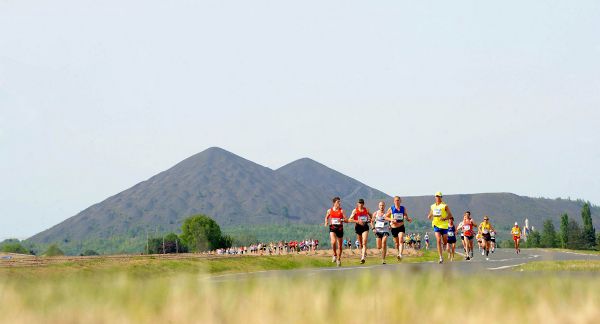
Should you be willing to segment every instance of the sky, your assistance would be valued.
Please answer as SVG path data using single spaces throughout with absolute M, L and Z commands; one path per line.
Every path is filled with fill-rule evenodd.
M 316 1 L 54 0 L 0 0 L 0 238 L 27 238 L 210 147 L 218 146 L 273 169 L 305 156 L 311 158 L 389 194 L 405 196 L 413 195 L 502 192 L 538 197 L 581 198 L 600 205 L 600 130 L 600 1 Z

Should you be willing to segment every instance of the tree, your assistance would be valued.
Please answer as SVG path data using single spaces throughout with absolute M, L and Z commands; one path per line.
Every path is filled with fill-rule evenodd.
M 575 220 L 571 219 L 569 220 L 568 231 L 567 248 L 572 249 L 582 249 L 585 245 L 583 240 L 582 239 L 582 232 L 581 228 Z
M 555 248 L 557 245 L 558 238 L 553 223 L 549 218 L 548 220 L 544 221 L 540 241 L 540 247 L 551 248 Z
M 82 256 L 97 256 L 100 254 L 94 250 L 88 249 L 89 250 L 85 250 L 81 255 Z
M 182 226 L 182 231 L 181 238 L 190 250 L 196 252 L 209 250 L 213 250 L 219 248 L 224 247 L 227 240 L 223 239 L 219 225 L 211 218 L 205 215 L 196 215 L 186 218 Z
M 595 229 L 593 225 L 592 220 L 591 211 L 589 201 L 583 205 L 581 214 L 582 216 L 583 225 L 582 234 L 582 238 L 583 248 L 588 249 L 594 249 L 596 245 L 596 238 Z
M 566 213 L 561 216 L 560 231 L 560 243 L 562 248 L 567 248 L 568 244 L 568 240 L 569 234 L 568 235 L 569 222 L 569 218 L 567 214 Z
M 52 256 L 63 256 L 64 254 L 64 253 L 56 244 L 52 244 L 46 251 L 46 252 L 42 255 L 51 257 Z
M 30 251 L 23 246 L 20 242 L 11 242 L 7 243 L 3 243 L 0 249 L 1 252 L 11 253 L 22 254 L 30 254 Z
M 527 238 L 526 245 L 527 248 L 537 248 L 541 246 L 541 236 L 539 232 L 537 231 L 535 231 L 531 230 Z

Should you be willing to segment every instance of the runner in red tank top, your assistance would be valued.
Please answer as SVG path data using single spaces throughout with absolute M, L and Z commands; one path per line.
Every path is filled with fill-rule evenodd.
M 361 264 L 364 264 L 366 255 L 367 246 L 369 230 L 370 214 L 368 210 L 364 205 L 365 203 L 363 199 L 359 199 L 357 203 L 357 207 L 353 211 L 349 219 L 350 222 L 356 223 L 355 227 L 355 231 L 357 235 L 357 239 L 359 243 L 359 247 L 361 248 Z
M 344 213 L 341 207 L 341 200 L 338 196 L 333 199 L 333 205 L 331 209 L 328 209 L 325 218 L 325 222 L 324 226 L 327 227 L 329 224 L 330 233 L 330 237 L 332 249 L 333 253 L 332 262 L 336 262 L 338 267 L 341 266 L 342 247 L 343 231 L 343 223 L 348 221 L 344 218 Z
M 475 233 L 474 231 L 477 226 L 473 220 L 471 219 L 471 215 L 470 211 L 466 211 L 463 217 L 463 221 L 459 224 L 458 228 L 463 232 L 463 239 L 466 252 L 466 260 L 471 260 L 473 257 L 473 240 Z

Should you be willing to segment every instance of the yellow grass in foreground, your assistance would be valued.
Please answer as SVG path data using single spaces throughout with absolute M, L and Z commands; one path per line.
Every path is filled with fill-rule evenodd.
M 398 322 L 419 323 L 439 322 L 482 323 L 514 322 L 529 323 L 596 323 L 600 315 L 600 279 L 596 276 L 563 277 L 517 276 L 483 276 L 471 278 L 461 278 L 441 273 L 367 273 L 351 276 L 341 271 L 325 277 L 303 276 L 294 278 L 274 277 L 217 283 L 206 279 L 204 275 L 180 275 L 168 277 L 142 278 L 123 275 L 91 277 L 81 276 L 50 280 L 37 279 L 19 280 L 0 278 L 0 321 L 10 323 L 124 323 L 133 322 L 156 323 L 196 322 L 209 323 L 353 323 L 369 322 L 386 323 Z

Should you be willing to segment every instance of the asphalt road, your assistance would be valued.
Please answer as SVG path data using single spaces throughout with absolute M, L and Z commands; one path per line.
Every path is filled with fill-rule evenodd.
M 489 260 L 476 251 L 474 259 L 470 261 L 460 261 L 450 262 L 446 261 L 442 265 L 436 262 L 404 263 L 389 258 L 386 265 L 380 264 L 380 259 L 376 257 L 369 257 L 365 265 L 360 265 L 357 259 L 351 259 L 343 260 L 342 267 L 336 267 L 333 263 L 331 268 L 263 271 L 259 272 L 218 275 L 209 278 L 213 281 L 225 281 L 238 280 L 250 278 L 276 276 L 280 275 L 289 276 L 319 276 L 338 275 L 342 272 L 348 275 L 355 275 L 365 271 L 419 272 L 424 271 L 441 271 L 447 273 L 456 273 L 507 272 L 512 272 L 513 268 L 534 261 L 559 260 L 600 260 L 600 255 L 593 255 L 571 252 L 567 252 L 539 249 L 523 249 L 521 253 L 517 255 L 513 249 L 497 249 L 494 253 L 490 253 Z

